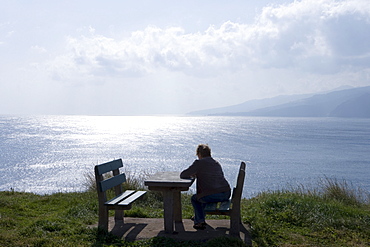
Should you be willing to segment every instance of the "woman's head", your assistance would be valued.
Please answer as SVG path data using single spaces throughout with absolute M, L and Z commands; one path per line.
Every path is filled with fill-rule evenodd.
M 199 144 L 196 151 L 196 155 L 200 158 L 210 157 L 211 155 L 211 150 L 209 146 L 205 144 Z

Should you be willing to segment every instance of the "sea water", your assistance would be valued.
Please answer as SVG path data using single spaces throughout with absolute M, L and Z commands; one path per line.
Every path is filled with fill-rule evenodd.
M 303 185 L 307 186 L 316 185 L 321 178 L 333 178 L 343 180 L 366 191 L 370 191 L 370 119 L 310 118 L 269 118 L 247 117 L 201 117 L 179 116 L 0 116 L 0 190 L 13 190 L 46 194 L 60 192 L 82 191 L 86 189 L 86 174 L 93 174 L 93 166 L 121 157 L 124 165 L 123 171 L 133 176 L 152 174 L 158 171 L 180 171 L 186 168 L 196 159 L 195 152 L 196 146 L 201 143 L 208 143 L 212 150 L 212 156 L 222 164 L 226 178 L 235 187 L 237 172 L 241 161 L 247 162 L 247 169 L 243 197 L 251 197 L 265 190 L 274 190 Z

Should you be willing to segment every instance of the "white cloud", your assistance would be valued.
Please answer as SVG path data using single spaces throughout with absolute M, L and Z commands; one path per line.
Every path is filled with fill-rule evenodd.
M 74 7 L 75 11 L 71 12 L 69 3 L 63 6 L 47 1 L 29 5 L 30 11 L 19 12 L 19 4 L 0 11 L 0 28 L 1 70 L 0 112 L 10 112 L 11 106 L 19 112 L 36 112 L 87 114 L 127 114 L 176 113 L 240 103 L 249 99 L 272 97 L 280 94 L 309 93 L 330 89 L 343 85 L 364 86 L 370 84 L 370 32 L 370 5 L 364 0 L 304 0 L 300 1 L 270 0 L 286 4 L 262 6 L 267 1 L 237 1 L 225 4 L 209 2 L 201 4 L 200 9 L 196 11 L 189 2 L 183 3 L 184 10 L 176 4 L 169 3 L 165 7 L 153 4 L 143 12 L 135 4 L 130 6 L 126 4 L 109 5 L 92 1 L 86 14 L 81 14 L 86 4 L 81 2 Z M 96 15 L 107 17 L 97 21 Z M 26 104 L 14 99 L 22 99 Z
M 39 53 L 46 53 L 47 52 L 46 48 L 36 45 L 34 46 L 33 47 L 32 45 L 31 50 L 36 52 Z
M 370 10 L 366 1 L 339 1 L 321 0 L 319 1 L 307 0 L 277 7 L 269 7 L 264 9 L 257 23 L 258 26 L 269 26 L 271 30 L 275 30 L 275 35 L 269 39 L 268 55 L 264 61 L 271 66 L 285 66 L 288 64 L 291 66 L 300 66 L 304 70 L 310 69 L 311 72 L 326 72 L 321 69 L 323 65 L 330 63 L 326 71 L 328 73 L 335 72 L 343 68 L 341 67 L 352 65 L 352 60 L 347 63 L 340 63 L 338 60 L 351 57 L 357 54 L 369 55 L 370 48 L 366 44 L 370 43 L 370 38 L 368 30 L 370 29 Z M 261 39 L 266 42 L 266 36 Z M 267 47 L 261 47 L 262 50 Z M 285 60 L 287 64 L 283 64 Z
M 153 26 L 134 32 L 130 36 L 119 39 L 115 39 L 96 34 L 94 29 L 90 27 L 90 35 L 84 36 L 67 38 L 67 52 L 54 60 L 52 69 L 57 78 L 81 77 L 86 78 L 107 77 L 137 77 L 153 73 L 159 69 L 166 69 L 170 71 L 178 71 L 197 77 L 217 76 L 217 74 L 249 68 L 292 68 L 313 73 L 336 73 L 346 67 L 365 67 L 369 64 L 370 50 L 370 33 L 370 8 L 366 1 L 356 0 L 341 1 L 323 0 L 303 0 L 280 6 L 271 6 L 264 8 L 254 24 L 250 25 L 228 21 L 217 27 L 211 26 L 203 32 L 187 33 L 180 27 L 161 28 Z

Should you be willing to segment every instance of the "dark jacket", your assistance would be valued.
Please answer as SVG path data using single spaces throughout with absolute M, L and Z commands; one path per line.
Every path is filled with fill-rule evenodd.
M 203 197 L 208 195 L 215 194 L 231 190 L 230 186 L 225 178 L 223 173 L 222 168 L 218 161 L 215 160 L 211 157 L 206 157 L 199 160 L 195 160 L 191 166 L 185 170 L 181 172 L 180 177 L 183 178 L 188 178 L 192 177 L 196 178 L 197 199 L 199 199 Z

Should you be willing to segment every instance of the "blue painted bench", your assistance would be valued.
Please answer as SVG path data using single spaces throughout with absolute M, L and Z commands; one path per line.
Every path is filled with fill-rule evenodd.
M 213 203 L 208 203 L 206 206 L 205 210 L 207 214 L 214 214 L 217 212 L 218 215 L 228 215 L 229 210 L 230 212 L 231 203 L 231 199 L 228 200 L 228 201 Z
M 241 221 L 241 199 L 243 188 L 245 177 L 245 173 L 246 165 L 243 161 L 241 163 L 238 174 L 236 187 L 233 190 L 231 199 L 227 201 L 215 203 L 208 203 L 205 208 L 206 214 L 213 215 L 225 215 L 230 216 L 230 236 L 239 236 L 240 231 L 242 222 Z
M 122 183 L 126 182 L 126 178 L 125 173 L 120 173 L 119 168 L 123 167 L 122 160 L 118 159 L 106 163 L 95 166 L 95 175 L 97 191 L 98 195 L 99 211 L 99 220 L 98 227 L 104 229 L 108 231 L 108 216 L 109 210 L 115 210 L 115 221 L 124 221 L 124 210 L 128 210 L 132 208 L 132 203 L 142 197 L 147 191 L 140 191 L 130 190 L 122 191 Z M 107 198 L 107 190 L 114 188 L 115 197 L 109 200 Z M 110 174 L 114 176 L 106 176 L 106 174 Z

